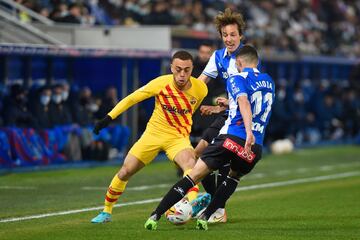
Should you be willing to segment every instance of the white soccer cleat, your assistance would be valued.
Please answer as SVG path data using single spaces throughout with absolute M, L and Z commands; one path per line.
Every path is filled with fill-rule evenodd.
M 208 223 L 223 223 L 227 222 L 227 217 L 226 212 L 224 208 L 218 208 L 210 217 L 208 220 Z

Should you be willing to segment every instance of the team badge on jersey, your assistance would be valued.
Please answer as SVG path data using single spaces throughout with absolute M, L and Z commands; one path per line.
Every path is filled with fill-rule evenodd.
M 190 102 L 192 105 L 196 104 L 197 100 L 195 99 L 197 98 L 191 97 Z

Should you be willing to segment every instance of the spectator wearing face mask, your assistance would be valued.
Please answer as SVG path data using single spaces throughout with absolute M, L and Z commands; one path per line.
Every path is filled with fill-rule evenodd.
M 94 113 L 98 111 L 100 109 L 99 108 L 92 96 L 92 93 L 89 87 L 85 87 L 80 90 L 79 97 L 79 102 L 77 107 L 76 116 L 75 122 L 79 124 L 81 126 L 87 126 L 92 124 L 94 120 Z
M 53 86 L 52 91 L 51 99 L 49 109 L 50 118 L 51 126 L 62 125 L 70 124 L 72 123 L 72 119 L 70 111 L 63 101 L 63 95 L 62 97 L 63 92 L 63 88 L 61 84 L 57 84 Z
M 51 89 L 49 86 L 45 86 L 41 88 L 40 88 L 36 103 L 35 104 L 34 110 L 34 114 L 38 123 L 39 128 L 50 128 L 51 126 L 51 121 L 49 113 L 50 107 L 49 107 L 51 99 L 52 93 L 51 94 Z

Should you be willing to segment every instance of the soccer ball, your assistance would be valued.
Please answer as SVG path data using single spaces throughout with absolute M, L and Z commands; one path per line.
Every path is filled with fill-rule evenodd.
M 281 139 L 273 142 L 270 147 L 273 154 L 279 155 L 283 154 L 290 153 L 294 150 L 294 146 L 292 142 L 288 139 Z
M 183 198 L 183 199 L 176 203 L 176 204 L 166 211 L 165 215 L 167 219 L 167 220 L 176 225 L 179 225 L 184 224 L 191 219 L 192 213 L 192 207 L 188 200 Z

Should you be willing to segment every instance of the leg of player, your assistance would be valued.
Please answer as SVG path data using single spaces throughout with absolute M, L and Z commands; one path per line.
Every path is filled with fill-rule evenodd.
M 190 148 L 189 148 L 181 150 L 179 153 L 176 154 L 174 160 L 179 167 L 183 170 L 183 176 L 185 176 L 189 174 L 194 166 L 195 166 L 196 159 L 194 150 Z M 199 189 L 198 185 L 196 185 L 190 189 L 187 193 L 187 197 L 190 202 L 197 198 L 197 195 L 199 191 Z
M 214 212 L 222 206 L 225 206 L 226 201 L 227 201 L 234 192 L 239 182 L 239 181 L 241 174 L 240 174 L 235 171 L 231 169 L 230 168 L 230 172 L 226 179 L 218 188 L 210 204 L 209 205 L 201 215 L 199 218 L 199 223 L 201 224 L 197 224 L 199 230 L 200 229 L 207 229 L 206 223 L 212 216 Z M 222 220 L 220 219 L 216 219 L 214 220 L 218 222 Z
M 204 178 L 201 182 L 206 192 L 208 192 L 212 197 L 216 190 L 216 175 L 214 172 L 204 177 Z M 209 145 L 208 141 L 204 139 L 205 138 L 209 138 L 207 137 L 209 134 L 209 130 L 208 130 L 204 133 L 203 139 L 201 139 L 195 148 L 195 152 L 196 156 L 200 157 L 203 152 L 208 145 Z
M 217 223 L 221 222 L 223 223 L 227 221 L 227 217 L 225 209 L 225 201 L 224 204 L 220 205 L 219 206 L 217 210 L 212 214 L 208 220 L 209 223 Z M 225 164 L 227 165 L 222 166 L 218 171 L 216 182 L 216 188 L 219 188 L 224 181 L 226 180 L 230 170 L 230 164 Z M 215 189 L 214 194 L 210 195 L 213 197 L 216 191 Z M 207 178 L 206 176 L 202 182 Z
M 151 230 L 156 230 L 157 226 L 157 222 L 160 218 L 166 211 L 168 209 L 184 197 L 187 191 L 196 185 L 197 181 L 198 182 L 211 171 L 205 163 L 199 158 L 195 166 L 189 174 L 175 184 L 163 198 L 157 207 L 152 213 L 150 217 L 145 224 L 145 228 Z
M 100 214 L 91 220 L 92 223 L 103 223 L 111 221 L 111 216 L 113 207 L 122 193 L 124 192 L 127 183 L 131 176 L 133 175 L 145 166 L 141 161 L 134 156 L 132 154 L 128 153 L 124 161 L 123 165 L 119 171 L 113 178 L 107 191 L 105 197 L 104 209 Z

